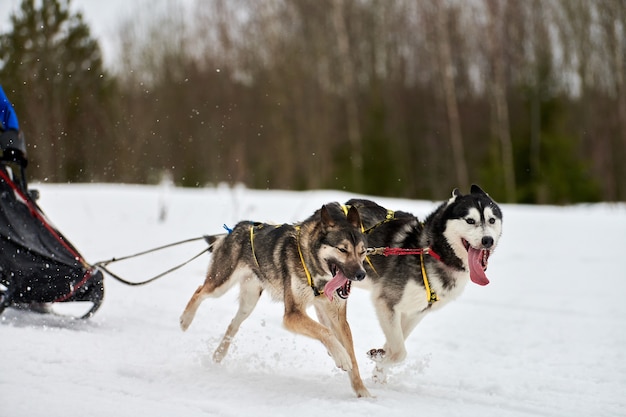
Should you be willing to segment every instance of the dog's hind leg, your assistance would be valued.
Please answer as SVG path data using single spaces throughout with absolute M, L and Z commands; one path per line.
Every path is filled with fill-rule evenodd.
M 186 331 L 193 320 L 199 306 L 205 298 L 209 296 L 208 290 L 207 292 L 204 284 L 199 286 L 192 296 L 187 305 L 180 318 L 180 326 L 183 331 Z
M 248 318 L 254 309 L 263 291 L 261 284 L 254 275 L 241 279 L 239 301 L 239 307 L 235 316 L 232 320 L 227 330 L 213 356 L 214 361 L 218 363 L 227 355 L 232 340 L 238 331 L 243 321 Z
M 180 318 L 180 327 L 185 332 L 193 320 L 200 304 L 208 297 L 218 298 L 230 289 L 237 280 L 232 278 L 235 266 L 225 262 L 221 263 L 214 259 L 210 266 L 204 283 L 197 288 L 187 304 Z M 228 265 L 222 270 L 217 269 L 220 264 Z

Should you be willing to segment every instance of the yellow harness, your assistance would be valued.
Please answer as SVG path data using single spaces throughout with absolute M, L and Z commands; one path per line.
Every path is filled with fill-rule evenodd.
M 419 253 L 420 257 L 420 266 L 429 306 L 435 302 L 439 301 L 439 297 L 432 289 L 426 272 L 423 254 L 423 251 Z M 395 217 L 395 211 L 388 209 L 385 219 L 366 230 L 361 222 L 361 228 L 362 232 L 366 234 L 370 232 L 377 227 L 394 219 Z M 368 264 L 377 276 L 381 277 L 380 276 L 374 267 L 368 255 L 367 254 L 366 259 Z M 348 207 L 343 205 L 342 208 L 347 216 Z
M 315 285 L 311 274 L 305 262 L 300 243 L 300 233 L 301 229 L 300 225 L 296 225 L 295 228 L 297 232 L 296 237 L 297 247 L 300 260 L 306 276 L 308 285 L 311 287 L 316 297 L 323 294 L 323 290 L 319 290 Z M 423 253 L 420 253 L 420 265 L 425 288 L 428 302 L 429 306 L 440 299 L 431 287 L 426 272 Z M 250 229 L 250 238 L 252 254 L 258 268 L 260 266 L 255 252 L 254 241 L 254 228 L 263 228 L 264 224 L 251 224 Z M 377 224 L 366 231 L 362 223 L 361 224 L 361 229 L 362 233 L 367 233 L 379 225 L 394 219 L 394 213 L 392 210 L 388 210 L 385 220 L 382 222 Z M 365 259 L 368 264 L 375 273 L 380 276 L 374 267 L 368 255 L 367 254 Z M 348 207 L 343 205 L 341 207 L 345 214 L 347 215 L 348 211 Z M 280 228 L 280 225 L 275 226 Z
M 314 285 L 313 279 L 304 259 L 299 240 L 301 227 L 298 225 L 294 226 L 297 231 L 296 237 L 297 247 L 299 255 L 307 280 L 308 285 L 311 287 L 316 297 L 323 294 L 323 290 L 321 291 Z M 262 228 L 264 224 L 260 224 L 254 225 L 253 223 L 250 227 L 250 237 L 251 249 L 253 257 L 257 266 L 260 267 L 258 260 L 256 256 L 254 242 L 254 228 Z M 278 225 L 275 227 L 279 227 L 282 225 Z
M 433 304 L 434 302 L 439 301 L 439 298 L 435 292 L 431 288 L 427 275 L 424 262 L 423 253 L 420 253 L 420 264 L 424 283 L 428 302 L 429 306 Z
M 298 252 L 307 280 L 308 285 L 312 288 L 313 292 L 316 297 L 323 294 L 323 290 L 320 291 L 314 284 L 313 279 L 306 265 L 301 248 L 300 243 L 300 233 L 301 227 L 299 226 L 295 226 L 297 231 L 296 239 Z
M 261 228 L 262 226 L 263 225 L 259 225 L 255 226 L 253 223 L 250 227 L 250 235 L 251 249 L 253 257 L 258 268 L 259 266 L 260 268 L 258 260 L 255 253 L 254 240 L 254 228 L 257 227 Z

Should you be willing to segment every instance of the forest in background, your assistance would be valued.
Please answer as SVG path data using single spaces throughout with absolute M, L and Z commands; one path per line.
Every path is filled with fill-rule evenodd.
M 455 186 L 467 192 L 470 183 L 478 183 L 500 202 L 563 204 L 588 201 L 626 201 L 626 2 L 622 0 L 391 0 L 198 0 L 189 11 L 172 0 L 148 9 L 147 5 L 118 23 L 119 52 L 114 65 L 105 68 L 99 46 L 81 15 L 69 11 L 69 0 L 23 0 L 6 33 L 0 34 L 0 81 L 15 107 L 28 143 L 29 178 L 52 182 L 105 182 L 158 183 L 167 172 L 178 185 L 197 187 L 226 182 L 264 189 L 340 189 L 373 195 L 431 199 L 444 199 Z

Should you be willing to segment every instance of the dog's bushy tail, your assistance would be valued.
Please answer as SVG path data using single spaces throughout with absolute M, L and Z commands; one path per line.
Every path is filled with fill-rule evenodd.
M 204 238 L 207 243 L 209 246 L 209 252 L 212 252 L 211 253 L 220 245 L 223 240 L 227 235 L 228 234 L 220 234 L 216 235 L 205 235 Z

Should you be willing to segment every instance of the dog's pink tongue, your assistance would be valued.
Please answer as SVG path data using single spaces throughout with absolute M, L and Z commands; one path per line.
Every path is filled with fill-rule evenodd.
M 482 251 L 470 247 L 468 251 L 469 264 L 470 272 L 470 277 L 473 282 L 479 285 L 483 286 L 488 284 L 490 282 L 486 276 L 481 260 L 482 256 Z
M 324 293 L 328 298 L 331 302 L 333 299 L 333 295 L 337 289 L 344 286 L 348 280 L 345 276 L 341 271 L 337 271 L 336 275 L 325 285 L 324 289 Z

